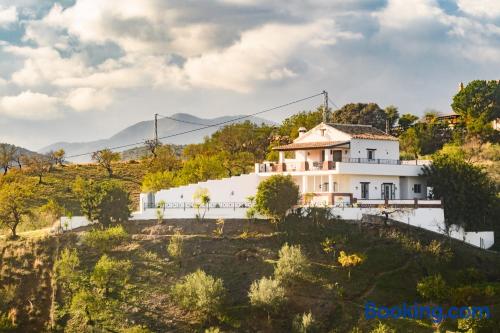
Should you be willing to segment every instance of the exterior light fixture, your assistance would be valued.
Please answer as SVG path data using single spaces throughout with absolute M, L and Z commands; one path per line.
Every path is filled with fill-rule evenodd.
M 231 196 L 235 195 L 234 194 L 234 191 L 231 191 Z
M 182 199 L 183 198 L 183 194 L 181 194 L 180 198 Z

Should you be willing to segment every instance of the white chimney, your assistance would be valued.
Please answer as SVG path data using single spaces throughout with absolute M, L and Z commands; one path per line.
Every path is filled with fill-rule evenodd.
M 299 135 L 299 137 L 302 137 L 306 132 L 307 131 L 305 127 L 301 127 L 298 129 Z

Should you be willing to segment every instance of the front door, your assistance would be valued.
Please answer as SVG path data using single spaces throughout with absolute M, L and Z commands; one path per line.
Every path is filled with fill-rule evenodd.
M 394 184 L 390 183 L 386 183 L 382 184 L 382 199 L 394 199 Z
M 334 151 L 333 152 L 333 161 L 338 162 L 336 161 L 341 162 L 342 160 L 342 151 L 340 150 L 336 150 Z

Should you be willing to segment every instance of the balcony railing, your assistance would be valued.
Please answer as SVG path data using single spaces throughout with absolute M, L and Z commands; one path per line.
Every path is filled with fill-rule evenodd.
M 193 209 L 197 208 L 197 204 L 193 202 L 168 202 L 162 205 L 158 203 L 149 202 L 145 202 L 143 205 L 144 209 L 182 209 L 184 210 L 189 209 Z M 208 210 L 213 209 L 228 208 L 232 208 L 233 210 L 238 209 L 245 208 L 249 208 L 253 205 L 249 202 L 210 202 L 207 206 L 203 205 L 198 206 L 202 209 L 207 208 Z
M 330 164 L 329 169 L 325 169 L 322 161 L 307 161 L 308 165 L 307 170 L 303 169 L 304 162 L 286 162 L 282 164 L 285 166 L 285 171 L 309 171 L 330 170 L 335 170 L 335 162 L 350 163 L 372 164 L 393 165 L 414 165 L 421 166 L 428 165 L 432 162 L 429 160 L 407 160 L 385 159 L 352 158 L 345 157 L 340 161 L 334 161 Z M 278 168 L 279 163 L 273 162 L 265 162 L 257 165 L 257 170 L 261 173 L 282 171 Z

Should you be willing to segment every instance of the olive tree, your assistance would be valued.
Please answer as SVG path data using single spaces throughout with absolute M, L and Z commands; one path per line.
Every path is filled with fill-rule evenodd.
M 35 199 L 35 187 L 30 179 L 16 175 L 16 176 L 0 183 L 0 223 L 11 230 L 11 237 L 14 239 L 18 237 L 16 232 L 18 225 L 22 222 L 24 218 L 31 216 L 33 209 L 33 203 Z
M 304 278 L 308 271 L 310 266 L 309 262 L 307 258 L 303 253 L 299 245 L 288 245 L 286 242 L 282 247 L 279 252 L 279 258 L 276 265 L 274 274 L 279 281 L 287 282 L 291 282 L 296 279 L 300 279 Z
M 113 175 L 112 163 L 119 161 L 121 157 L 120 153 L 114 152 L 112 150 L 108 149 L 103 149 L 92 154 L 92 160 L 96 161 L 98 165 L 99 165 L 106 169 L 107 172 L 110 179 Z
M 255 197 L 255 207 L 258 212 L 270 218 L 274 222 L 278 222 L 283 220 L 289 210 L 295 205 L 296 205 L 299 199 L 299 187 L 294 182 L 290 175 L 273 175 L 259 184 L 256 196 Z
M 222 279 L 213 277 L 199 269 L 196 271 L 186 276 L 179 282 L 173 286 L 172 293 L 179 306 L 187 310 L 195 312 L 198 316 L 204 320 L 219 313 L 221 309 L 225 294 L 225 291 Z
M 79 198 L 82 211 L 89 221 L 98 221 L 103 227 L 107 227 L 115 223 L 120 223 L 128 220 L 130 213 L 130 201 L 129 194 L 117 183 L 113 181 L 97 182 L 90 180 L 86 180 L 78 177 L 73 186 L 73 191 Z
M 255 307 L 262 309 L 268 313 L 268 319 L 271 313 L 275 312 L 282 306 L 286 299 L 285 294 L 285 290 L 280 281 L 272 278 L 264 277 L 260 279 L 252 282 L 248 295 L 250 300 L 250 304 Z

